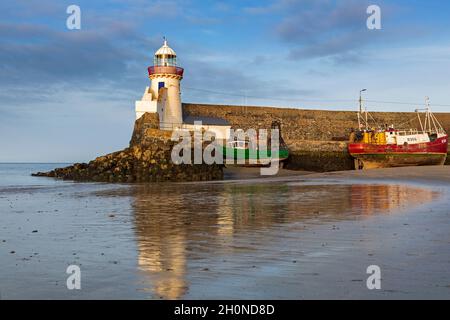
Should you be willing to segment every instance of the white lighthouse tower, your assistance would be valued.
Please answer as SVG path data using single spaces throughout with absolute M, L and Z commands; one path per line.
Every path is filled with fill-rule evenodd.
M 180 82 L 183 77 L 184 69 L 177 66 L 176 55 L 175 51 L 169 47 L 165 39 L 163 46 L 155 52 L 153 66 L 148 67 L 148 72 L 151 82 L 151 86 L 146 88 L 143 97 L 141 101 L 136 101 L 135 107 L 137 120 L 146 112 L 155 113 L 159 113 L 160 125 L 161 129 L 171 130 L 180 127 L 183 121 L 182 116 L 181 94 L 180 87 Z

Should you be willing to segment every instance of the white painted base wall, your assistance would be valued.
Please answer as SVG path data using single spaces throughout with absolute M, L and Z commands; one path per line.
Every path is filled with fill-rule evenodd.
M 159 93 L 153 94 L 153 88 L 158 81 L 152 81 L 152 87 L 146 87 L 144 94 L 141 100 L 135 102 L 136 121 L 146 113 L 158 113 L 160 120 L 160 130 L 186 129 L 190 131 L 194 131 L 195 125 L 182 123 L 182 111 L 179 87 L 179 80 L 175 81 L 169 81 L 165 80 L 169 84 L 169 88 L 161 88 Z M 231 126 L 207 125 L 202 125 L 202 128 L 206 131 L 214 132 L 217 140 L 225 140 L 229 138 Z
M 147 112 L 150 113 L 156 113 L 157 111 L 157 102 L 155 101 L 136 101 L 135 105 L 136 107 L 136 120 L 140 118 L 143 114 Z
M 231 126 L 227 126 L 209 125 L 202 125 L 201 128 L 206 131 L 209 131 L 214 133 L 217 140 L 225 140 L 229 138 L 230 134 Z M 189 124 L 183 124 L 182 127 L 190 131 L 194 131 L 196 127 L 195 125 Z M 197 130 L 200 130 L 200 128 L 197 128 Z
M 157 111 L 157 99 L 153 95 L 150 88 L 146 87 L 144 94 L 141 100 L 140 101 L 136 101 L 135 104 L 136 120 L 140 118 L 143 114 L 147 112 L 152 113 L 156 113 Z

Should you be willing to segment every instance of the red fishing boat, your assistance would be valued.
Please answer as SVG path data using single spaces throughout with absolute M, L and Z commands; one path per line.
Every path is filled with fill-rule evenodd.
M 435 165 L 443 165 L 446 160 L 448 149 L 448 136 L 437 119 L 430 110 L 429 105 L 427 100 L 427 108 L 423 110 L 416 110 L 420 129 L 396 129 L 393 125 L 389 127 L 370 128 L 368 121 L 368 115 L 367 110 L 362 115 L 361 108 L 358 114 L 359 130 L 352 130 L 348 147 L 350 155 L 355 159 L 355 166 L 356 170 L 390 167 L 412 166 Z M 425 110 L 423 120 L 420 112 Z

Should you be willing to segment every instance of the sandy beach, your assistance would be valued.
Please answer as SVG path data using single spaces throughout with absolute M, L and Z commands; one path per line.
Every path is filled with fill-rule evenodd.
M 28 176 L 37 168 L 30 166 L 0 169 L 12 173 L 0 187 L 0 294 L 2 299 L 56 298 L 61 299 L 311 299 L 319 298 L 336 299 L 450 299 L 450 213 L 448 206 L 450 199 L 450 167 L 402 168 L 355 172 L 336 172 L 322 174 L 281 170 L 277 177 L 259 177 L 259 169 L 228 168 L 225 174 L 227 180 L 221 182 L 141 184 L 72 183 Z M 68 290 L 66 286 L 66 267 L 74 264 L 80 266 L 82 273 L 82 290 Z M 382 279 L 380 290 L 369 290 L 366 285 L 367 269 L 371 265 L 380 266 Z M 21 181 L 21 185 L 13 185 L 12 181 Z

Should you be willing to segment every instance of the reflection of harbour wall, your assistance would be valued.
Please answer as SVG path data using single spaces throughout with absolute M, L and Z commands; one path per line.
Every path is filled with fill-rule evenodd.
M 195 278 L 189 275 L 205 272 L 205 267 L 210 268 L 211 257 L 218 257 L 225 265 L 229 255 L 240 254 L 248 258 L 246 266 L 251 266 L 255 258 L 263 252 L 267 255 L 267 249 L 272 241 L 282 241 L 283 235 L 273 236 L 273 231 L 283 224 L 290 225 L 290 231 L 301 232 L 310 226 L 335 221 L 358 218 L 364 219 L 376 214 L 393 214 L 399 209 L 432 203 L 440 194 L 430 189 L 422 189 L 401 185 L 305 185 L 299 182 L 288 185 L 284 184 L 214 184 L 207 186 L 200 184 L 183 185 L 179 184 L 143 184 L 132 189 L 132 206 L 138 254 L 137 263 L 144 276 L 145 280 L 142 285 L 156 297 L 167 299 L 179 299 L 185 296 Z
M 351 185 L 351 206 L 354 208 L 361 208 L 361 214 L 367 216 L 376 213 L 389 213 L 393 210 L 402 209 L 431 202 L 439 196 L 439 193 L 433 191 L 428 189 L 415 189 L 401 185 L 378 185 Z
M 356 112 L 348 111 L 335 111 L 307 110 L 279 108 L 213 105 L 197 104 L 183 104 L 183 110 L 186 115 L 224 118 L 229 122 L 233 128 L 240 128 L 245 130 L 249 128 L 270 128 L 272 121 L 279 120 L 282 124 L 282 135 L 290 150 L 291 156 L 287 168 L 319 171 L 328 171 L 352 169 L 354 164 L 347 151 L 346 144 L 350 128 L 357 128 L 357 121 Z M 416 116 L 414 113 L 386 112 L 375 112 L 371 114 L 379 124 L 389 124 L 402 125 L 406 127 L 420 127 L 417 120 L 405 123 Z M 446 131 L 450 133 L 450 113 L 435 114 Z M 450 165 L 450 157 L 446 161 Z

